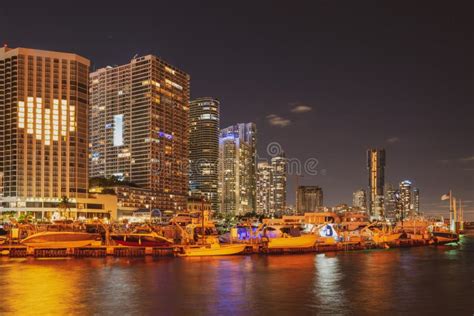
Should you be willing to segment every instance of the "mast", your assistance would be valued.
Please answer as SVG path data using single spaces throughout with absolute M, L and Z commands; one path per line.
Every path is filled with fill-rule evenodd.
M 449 207 L 450 225 L 450 230 L 453 232 L 455 232 L 454 224 L 453 203 L 453 199 L 452 192 L 450 189 L 449 194 Z
M 201 204 L 202 220 L 202 244 L 205 245 L 205 230 L 204 213 L 204 198 L 202 195 L 201 200 Z
M 457 231 L 457 220 L 458 222 L 457 213 L 457 200 L 454 196 L 453 199 L 453 219 L 454 217 L 453 224 L 454 224 L 453 231 L 455 234 Z

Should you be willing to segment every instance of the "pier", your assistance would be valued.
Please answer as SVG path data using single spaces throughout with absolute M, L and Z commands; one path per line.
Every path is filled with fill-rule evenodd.
M 91 258 L 118 257 L 143 257 L 147 256 L 156 257 L 172 257 L 180 253 L 185 249 L 186 245 L 175 245 L 172 247 L 136 247 L 114 246 L 89 246 L 85 247 L 57 248 L 50 247 L 46 248 L 35 248 L 22 245 L 2 245 L 0 248 L 0 256 L 15 258 L 23 258 L 27 257 L 42 258 L 51 258 L 70 257 L 83 258 L 87 257 Z M 318 244 L 312 247 L 306 248 L 279 248 L 269 249 L 266 243 L 249 243 L 241 255 L 247 255 L 256 254 L 261 255 L 284 254 L 307 253 L 318 253 L 333 252 L 356 251 L 374 249 L 402 248 L 433 245 L 433 243 L 427 240 L 400 239 L 395 242 L 378 244 L 371 242 L 342 242 L 334 244 Z

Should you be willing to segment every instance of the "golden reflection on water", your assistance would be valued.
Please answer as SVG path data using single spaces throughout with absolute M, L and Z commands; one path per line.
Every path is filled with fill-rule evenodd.
M 444 247 L 362 251 L 342 253 L 246 256 L 199 258 L 104 258 L 44 260 L 0 258 L 0 315 L 100 315 L 104 314 L 133 315 L 257 315 L 372 314 L 435 313 L 448 308 L 447 302 L 456 302 L 457 311 L 472 311 L 472 268 L 474 264 L 474 240 L 457 250 Z M 430 302 L 429 307 L 419 302 Z
M 9 281 L 1 284 L 2 297 L 0 310 L 0 314 L 6 313 L 10 313 L 18 315 L 28 315 L 32 314 L 41 315 L 64 315 L 70 311 L 70 307 L 67 302 L 74 301 L 76 296 L 80 295 L 80 289 L 74 286 L 80 276 L 68 268 L 68 264 L 69 260 L 61 259 L 47 259 L 43 260 L 17 259 L 10 265 L 1 265 L 0 276 L 2 280 Z M 20 260 L 24 264 L 18 264 Z

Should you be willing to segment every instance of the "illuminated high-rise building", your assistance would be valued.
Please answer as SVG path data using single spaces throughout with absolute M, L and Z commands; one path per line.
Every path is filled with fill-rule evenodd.
M 391 184 L 387 184 L 385 187 L 384 198 L 384 214 L 385 218 L 390 219 L 388 220 L 394 221 L 397 219 L 398 211 L 400 203 L 399 202 L 399 191 L 392 186 Z
M 352 205 L 354 208 L 358 208 L 364 210 L 366 209 L 367 205 L 366 196 L 366 192 L 365 190 L 361 188 L 353 193 L 353 201 Z
M 408 180 L 404 180 L 399 184 L 400 200 L 400 211 L 404 213 L 400 214 L 405 218 L 409 216 L 412 209 L 412 192 L 411 190 L 412 186 L 412 182 Z
M 257 204 L 256 212 L 259 214 L 270 214 L 272 211 L 272 182 L 273 170 L 272 165 L 265 161 L 266 162 L 259 162 L 257 168 L 257 180 L 256 184 Z
M 385 149 L 369 149 L 367 152 L 367 166 L 369 173 L 369 187 L 368 201 L 369 215 L 375 218 L 379 218 L 383 216 L 384 185 L 385 185 Z
M 59 200 L 64 196 L 75 205 L 78 199 L 87 197 L 88 179 L 88 88 L 89 60 L 75 54 L 31 49 L 1 47 L 0 55 L 0 173 L 3 173 L 3 210 L 28 211 L 38 216 L 57 208 Z
M 282 212 L 286 210 L 286 196 L 287 174 L 287 160 L 283 155 L 272 157 L 270 165 L 268 162 L 258 162 L 256 193 L 257 191 L 257 213 L 271 216 L 272 215 L 277 212 Z
M 296 193 L 297 197 L 297 203 L 296 207 L 299 214 L 302 214 L 306 212 L 318 212 L 323 206 L 323 190 L 318 186 L 299 186 Z
M 207 201 L 211 202 L 211 208 L 214 212 L 218 210 L 218 176 L 217 169 L 219 149 L 219 109 L 220 105 L 219 101 L 213 98 L 204 97 L 190 101 L 190 138 L 189 142 L 190 150 L 190 191 L 193 196 L 205 197 Z
M 151 190 L 154 196 L 152 208 L 175 211 L 185 209 L 188 194 L 189 132 L 189 75 L 155 56 L 148 55 L 134 58 L 125 65 L 98 69 L 90 75 L 90 177 L 109 177 L 114 176 L 122 180 L 131 182 L 140 187 Z
M 219 181 L 219 205 L 220 211 L 224 213 L 243 214 L 256 210 L 256 134 L 257 132 L 255 123 L 240 123 L 221 130 L 219 138 L 219 165 L 218 169 Z
M 286 198 L 287 176 L 287 160 L 283 154 L 279 156 L 274 157 L 271 159 L 272 173 L 272 212 L 281 212 L 285 211 L 286 207 Z

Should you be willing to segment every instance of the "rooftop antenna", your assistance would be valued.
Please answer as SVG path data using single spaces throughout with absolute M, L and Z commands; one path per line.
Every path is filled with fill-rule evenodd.
M 136 59 L 138 56 L 138 54 L 135 54 L 132 59 Z

